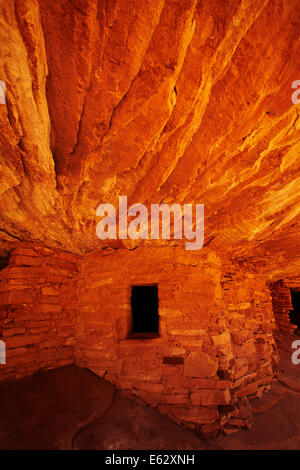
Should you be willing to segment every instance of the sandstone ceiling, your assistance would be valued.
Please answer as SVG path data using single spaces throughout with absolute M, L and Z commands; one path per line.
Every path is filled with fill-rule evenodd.
M 102 246 L 95 234 L 96 221 L 95 210 L 100 202 L 117 203 L 118 195 L 127 195 L 130 203 L 205 203 L 205 239 L 210 248 L 225 255 L 259 263 L 271 277 L 300 274 L 300 156 L 300 106 L 291 102 L 291 83 L 300 78 L 300 0 L 0 0 L 0 79 L 5 82 L 7 93 L 6 105 L 0 105 L 0 254 L 5 255 L 17 240 L 34 240 L 72 252 L 83 253 Z

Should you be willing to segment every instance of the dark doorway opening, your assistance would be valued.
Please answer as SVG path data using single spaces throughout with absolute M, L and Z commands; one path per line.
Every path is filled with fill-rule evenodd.
M 131 300 L 132 312 L 132 334 L 129 336 L 149 337 L 158 336 L 159 330 L 158 301 L 158 285 L 144 285 L 142 286 L 132 286 Z
M 297 325 L 299 329 L 300 327 L 300 291 L 294 289 L 290 289 L 292 304 L 293 308 L 294 309 L 289 312 L 289 315 L 291 323 Z
M 0 270 L 1 270 L 8 266 L 9 264 L 9 256 L 5 257 L 0 257 Z

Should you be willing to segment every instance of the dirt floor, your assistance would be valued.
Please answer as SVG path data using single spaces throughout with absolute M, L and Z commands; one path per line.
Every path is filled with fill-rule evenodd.
M 252 430 L 242 430 L 229 436 L 222 435 L 212 440 L 203 440 L 195 433 L 182 427 L 178 426 L 149 406 L 136 402 L 132 397 L 114 389 L 112 385 L 99 378 L 87 370 L 72 366 L 49 372 L 37 374 L 15 382 L 0 385 L 0 449 L 104 449 L 108 450 L 115 449 L 181 449 L 185 450 L 210 449 L 222 450 L 243 449 L 280 449 L 285 450 L 300 449 L 300 365 L 293 365 L 291 361 L 292 350 L 291 345 L 297 337 L 277 332 L 277 342 L 280 354 L 280 364 L 279 371 L 268 395 L 258 402 Z

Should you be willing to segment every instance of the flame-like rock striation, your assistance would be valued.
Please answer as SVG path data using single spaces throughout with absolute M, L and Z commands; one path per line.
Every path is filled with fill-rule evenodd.
M 205 203 L 205 239 L 212 249 L 225 256 L 247 259 L 261 264 L 266 273 L 274 278 L 300 273 L 299 257 L 300 133 L 299 105 L 293 104 L 291 83 L 300 78 L 300 4 L 298 0 L 257 1 L 253 0 L 206 0 L 60 0 L 56 2 L 45 0 L 1 0 L 0 5 L 0 78 L 6 85 L 6 104 L 0 106 L 0 157 L 1 171 L 0 226 L 1 252 L 4 256 L 17 240 L 42 242 L 47 245 L 80 254 L 102 247 L 95 233 L 95 210 L 100 202 L 117 203 L 118 195 L 127 195 L 129 203 Z
M 0 106 L 0 341 L 7 348 L 6 363 L 1 362 L 0 381 L 13 379 L 75 362 L 145 400 L 176 421 L 200 430 L 206 435 L 222 430 L 228 434 L 244 426 L 250 427 L 253 420 L 253 401 L 267 393 L 279 362 L 273 332 L 275 325 L 290 330 L 291 288 L 299 293 L 300 259 L 299 215 L 300 201 L 300 104 L 295 104 L 293 84 L 300 79 L 300 0 L 57 0 L 0 0 L 0 93 L 5 85 L 6 95 Z M 96 235 L 96 209 L 102 202 L 118 206 L 119 196 L 127 196 L 129 204 L 198 204 L 204 204 L 205 236 L 203 249 L 191 252 L 184 249 L 185 240 L 147 239 L 99 240 Z M 159 329 L 155 338 L 132 338 L 131 286 L 157 285 Z

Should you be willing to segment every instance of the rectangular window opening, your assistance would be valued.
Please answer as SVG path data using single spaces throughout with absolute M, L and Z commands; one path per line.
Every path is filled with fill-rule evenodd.
M 290 322 L 293 324 L 297 325 L 298 329 L 300 329 L 300 291 L 296 289 L 291 288 L 290 290 L 292 303 L 293 308 L 294 309 L 289 312 Z
M 132 330 L 128 338 L 150 338 L 159 336 L 159 326 L 158 303 L 158 285 L 133 285 L 131 293 L 132 321 Z

